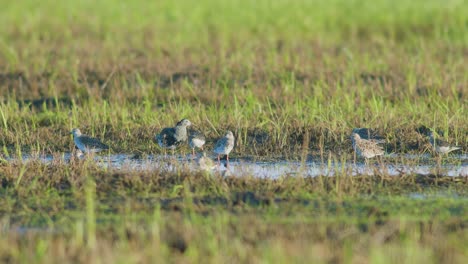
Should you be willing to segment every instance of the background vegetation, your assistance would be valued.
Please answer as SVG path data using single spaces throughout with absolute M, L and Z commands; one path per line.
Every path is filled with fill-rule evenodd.
M 437 174 L 431 176 L 407 175 L 391 178 L 382 174 L 372 177 L 348 177 L 345 172 L 337 177 L 309 179 L 286 177 L 276 180 L 212 176 L 189 173 L 182 167 L 176 172 L 118 172 L 104 169 L 86 161 L 67 164 L 57 160 L 48 165 L 39 163 L 7 162 L 3 158 L 20 153 L 48 153 L 58 157 L 73 148 L 69 131 L 74 127 L 104 140 L 116 152 L 143 155 L 162 152 L 151 140 L 159 130 L 186 117 L 208 136 L 209 146 L 227 129 L 233 130 L 238 140 L 232 156 L 260 159 L 294 159 L 304 154 L 351 158 L 350 130 L 355 127 L 372 127 L 385 137 L 387 153 L 421 153 L 427 150 L 428 140 L 414 130 L 422 125 L 443 130 L 453 144 L 468 148 L 467 88 L 468 84 L 468 3 L 460 0 L 436 1 L 279 0 L 109 1 L 0 1 L 0 147 L 0 261 L 5 262 L 236 262 L 248 262 L 465 263 L 467 259 L 468 230 L 466 178 L 447 178 Z M 466 160 L 455 160 L 459 166 L 466 166 Z
M 4 3 L 0 23 L 7 26 L 0 28 L 0 92 L 3 127 L 0 137 L 4 146 L 19 145 L 49 152 L 70 150 L 71 144 L 67 133 L 73 127 L 80 127 L 84 131 L 107 139 L 116 152 L 158 152 L 151 140 L 161 127 L 170 126 L 183 117 L 190 118 L 212 141 L 228 129 L 233 130 L 238 140 L 235 155 L 292 155 L 297 152 L 294 146 L 301 146 L 306 132 L 310 138 L 310 150 L 352 151 L 348 140 L 352 127 L 373 127 L 388 139 L 389 152 L 423 151 L 427 141 L 413 131 L 420 125 L 441 129 L 457 144 L 466 148 L 468 143 L 466 106 L 467 68 L 467 5 L 462 1 L 380 1 L 373 3 L 362 1 L 236 1 L 214 1 L 204 0 L 199 2 L 139 1 L 60 2 L 56 1 Z M 252 142 L 261 144 L 255 148 L 246 147 Z M 262 134 L 268 135 L 267 140 L 256 140 Z

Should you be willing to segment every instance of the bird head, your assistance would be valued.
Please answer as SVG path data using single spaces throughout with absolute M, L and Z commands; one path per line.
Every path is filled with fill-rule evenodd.
M 234 138 L 234 136 L 232 132 L 231 131 L 227 131 L 226 135 L 225 136 L 225 137 L 230 138 Z
M 187 119 L 182 119 L 182 120 L 178 122 L 176 126 L 182 126 L 187 127 L 192 125 L 190 121 Z
M 69 133 L 76 137 L 81 135 L 81 133 L 80 129 L 76 128 L 73 128 L 71 132 Z

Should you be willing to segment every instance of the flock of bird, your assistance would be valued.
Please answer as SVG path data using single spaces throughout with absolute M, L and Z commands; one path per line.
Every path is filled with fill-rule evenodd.
M 174 150 L 180 145 L 188 141 L 189 145 L 192 149 L 192 154 L 195 155 L 195 148 L 199 148 L 204 151 L 203 147 L 206 141 L 205 137 L 202 133 L 198 131 L 194 131 L 189 134 L 187 130 L 187 127 L 191 126 L 191 122 L 187 119 L 183 119 L 177 123 L 175 127 L 164 128 L 155 138 L 159 146 L 165 149 L 171 149 L 174 155 Z M 218 164 L 220 161 L 220 155 L 226 155 L 227 159 L 227 162 L 229 162 L 229 154 L 232 150 L 234 146 L 235 140 L 233 133 L 231 131 L 227 131 L 224 137 L 220 138 L 216 143 L 213 152 L 218 155 Z
M 355 128 L 352 132 L 351 139 L 353 144 L 353 148 L 357 154 L 366 159 L 372 158 L 376 156 L 382 156 L 385 152 L 383 146 L 379 145 L 386 141 L 383 139 L 373 139 L 369 134 L 369 130 L 365 128 Z M 433 150 L 438 154 L 447 154 L 453 151 L 457 150 L 462 148 L 456 146 L 452 146 L 445 140 L 431 130 L 423 126 L 421 133 L 425 134 L 428 138 Z M 363 134 L 367 139 L 362 138 Z
M 198 148 L 204 152 L 204 146 L 206 139 L 204 135 L 198 131 L 193 131 L 189 133 L 187 128 L 193 124 L 187 119 L 182 119 L 173 127 L 169 127 L 162 129 L 160 133 L 155 136 L 155 140 L 162 149 L 171 149 L 173 155 L 176 148 L 181 145 L 187 142 L 192 149 L 192 153 L 195 157 L 195 149 Z M 383 155 L 386 152 L 381 144 L 386 141 L 382 139 L 374 138 L 369 134 L 369 130 L 365 128 L 354 128 L 351 134 L 351 140 L 355 153 L 367 160 L 374 157 Z M 71 132 L 73 135 L 74 142 L 77 148 L 84 153 L 94 153 L 109 149 L 109 147 L 96 138 L 83 135 L 79 129 L 75 128 Z M 229 154 L 233 149 L 235 141 L 234 135 L 231 131 L 227 131 L 225 135 L 216 142 L 213 151 L 217 156 L 219 165 L 221 155 L 226 155 L 227 159 L 227 166 L 229 163 Z M 449 143 L 436 135 L 432 130 L 426 129 L 424 133 L 428 136 L 434 151 L 439 154 L 445 154 L 460 149 L 460 147 L 449 145 Z
M 203 147 L 206 142 L 206 138 L 201 132 L 197 131 L 188 132 L 187 128 L 193 124 L 187 119 L 182 119 L 173 127 L 163 128 L 160 133 L 155 136 L 155 140 L 161 148 L 173 150 L 172 151 L 173 156 L 176 148 L 184 143 L 188 142 L 189 145 L 192 149 L 192 154 L 195 155 L 195 148 L 198 148 L 204 151 Z M 109 147 L 98 139 L 82 134 L 78 128 L 74 128 L 71 132 L 76 147 L 82 152 L 87 154 L 94 153 L 109 149 Z M 217 156 L 218 162 L 219 164 L 221 155 L 226 155 L 227 163 L 229 163 L 229 154 L 232 150 L 235 143 L 235 139 L 233 134 L 231 131 L 227 131 L 225 135 L 216 142 L 213 151 Z

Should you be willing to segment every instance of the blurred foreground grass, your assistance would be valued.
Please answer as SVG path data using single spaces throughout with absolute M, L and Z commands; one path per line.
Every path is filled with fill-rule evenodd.
M 148 172 L 107 171 L 88 161 L 75 161 L 69 164 L 61 163 L 46 165 L 39 162 L 19 163 L 0 167 L 1 183 L 0 196 L 0 261 L 5 262 L 61 263 L 66 262 L 140 263 L 159 262 L 198 262 L 299 263 L 306 262 L 327 263 L 331 262 L 414 263 L 463 263 L 468 256 L 466 251 L 468 218 L 466 178 L 409 175 L 401 177 L 375 176 L 348 176 L 305 178 L 286 176 L 275 180 L 244 177 L 224 177 L 193 172 L 181 166 L 174 174 L 161 169 Z

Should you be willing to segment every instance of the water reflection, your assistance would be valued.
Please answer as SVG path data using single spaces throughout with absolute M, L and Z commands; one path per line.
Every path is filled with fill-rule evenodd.
M 425 155 L 411 155 L 399 156 L 394 161 L 376 162 L 366 165 L 361 162 L 355 163 L 351 161 L 322 163 L 318 158 L 304 163 L 284 160 L 264 162 L 254 161 L 246 159 L 231 160 L 229 168 L 225 167 L 224 162 L 219 166 L 214 166 L 213 172 L 218 172 L 224 175 L 245 176 L 251 176 L 265 178 L 276 178 L 288 175 L 293 175 L 309 177 L 320 176 L 349 175 L 368 175 L 383 174 L 392 175 L 415 174 L 425 175 L 432 174 L 438 174 L 450 176 L 468 176 L 468 158 L 466 154 L 457 155 L 450 158 L 457 160 L 456 164 L 447 164 L 437 165 L 432 157 Z M 95 162 L 101 166 L 110 169 L 129 171 L 148 171 L 155 170 L 172 172 L 182 168 L 196 171 L 200 169 L 198 163 L 193 160 L 191 156 L 179 157 L 149 156 L 145 158 L 135 158 L 131 155 L 123 154 L 115 154 L 107 156 L 98 156 L 94 157 Z M 35 160 L 46 163 L 61 162 L 69 162 L 72 157 L 70 153 L 65 153 L 58 157 L 50 155 L 23 155 L 23 162 L 26 162 Z M 413 160 L 409 165 L 401 162 L 402 158 L 404 160 Z M 18 159 L 7 159 L 12 162 Z

